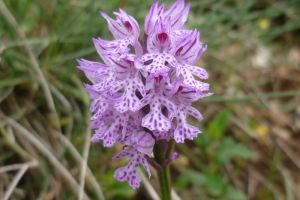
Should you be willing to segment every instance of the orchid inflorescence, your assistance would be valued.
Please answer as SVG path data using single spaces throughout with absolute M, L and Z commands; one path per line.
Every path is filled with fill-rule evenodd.
M 206 49 L 207 45 L 200 41 L 200 33 L 196 30 L 185 29 L 184 25 L 187 20 L 190 4 L 185 5 L 184 0 L 177 0 L 169 9 L 165 10 L 165 4 L 159 5 L 158 1 L 154 2 L 145 20 L 143 41 L 140 36 L 140 29 L 136 20 L 122 9 L 114 13 L 116 17 L 115 21 L 105 13 L 100 13 L 107 22 L 109 29 L 113 36 L 114 40 L 110 41 L 94 37 L 93 42 L 104 63 L 79 59 L 79 69 L 83 71 L 91 83 L 84 86 L 90 96 L 91 102 L 90 110 L 93 114 L 91 118 L 91 127 L 95 132 L 91 139 L 92 143 L 102 141 L 105 147 L 111 147 L 118 143 L 124 146 L 123 150 L 115 156 L 113 160 L 128 157 L 128 164 L 115 170 L 115 178 L 120 181 L 127 181 L 132 188 L 138 188 L 140 184 L 140 177 L 137 172 L 137 167 L 142 165 L 150 177 L 149 163 L 153 155 L 153 147 L 157 142 L 162 140 L 166 141 L 173 140 L 177 143 L 183 143 L 187 139 L 194 139 L 201 131 L 187 122 L 187 117 L 191 116 L 200 121 L 202 117 L 201 113 L 191 105 L 194 102 L 209 95 L 209 84 L 199 80 L 209 78 L 207 73 L 204 69 L 194 65 Z M 173 158 L 178 156 L 174 153 Z

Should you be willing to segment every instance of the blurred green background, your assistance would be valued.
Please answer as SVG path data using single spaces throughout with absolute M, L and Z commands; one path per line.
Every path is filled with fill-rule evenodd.
M 202 41 L 209 45 L 198 64 L 209 72 L 212 89 L 215 95 L 195 104 L 202 112 L 206 119 L 199 126 L 204 131 L 198 138 L 183 145 L 175 146 L 181 157 L 171 165 L 173 187 L 180 199 L 203 200 L 213 199 L 230 200 L 257 199 L 261 200 L 276 199 L 296 200 L 300 198 L 300 75 L 300 1 L 296 0 L 277 1 L 273 0 L 188 0 L 192 5 L 187 27 L 200 29 Z M 114 169 L 123 163 L 111 162 L 111 158 L 121 147 L 107 149 L 98 144 L 89 145 L 88 116 L 89 99 L 83 88 L 84 75 L 76 69 L 76 59 L 84 57 L 93 60 L 99 60 L 91 41 L 91 37 L 111 38 L 105 22 L 99 15 L 100 9 L 110 14 L 120 7 L 136 17 L 141 25 L 152 1 L 128 0 L 4 0 L 0 0 L 0 200 L 9 196 L 13 199 L 75 199 L 85 195 L 92 199 L 101 199 L 103 195 L 109 200 L 122 199 L 153 199 L 153 193 L 143 184 L 139 190 L 132 191 L 126 183 L 116 182 L 113 177 Z M 153 170 L 153 175 L 147 184 L 159 192 L 157 178 Z M 83 164 L 88 157 L 88 168 Z

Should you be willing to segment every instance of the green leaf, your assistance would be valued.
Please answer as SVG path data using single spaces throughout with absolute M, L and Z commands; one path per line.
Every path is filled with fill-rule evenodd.
M 192 170 L 186 170 L 188 171 L 184 171 L 182 175 L 186 177 L 189 181 L 189 182 L 201 187 L 205 189 L 210 195 L 217 196 L 221 196 L 222 192 L 223 192 L 224 184 L 225 184 L 222 176 L 218 174 L 208 174 L 200 173 L 196 171 Z
M 200 134 L 194 141 L 199 147 L 204 149 L 207 150 L 207 149 L 211 144 L 214 140 L 218 140 L 219 139 L 224 135 L 228 122 L 228 115 L 229 115 L 227 110 L 225 110 L 220 112 L 216 115 L 216 116 L 208 125 L 208 127 L 204 134 Z
M 228 111 L 225 110 L 221 112 L 217 114 L 217 115 L 213 120 L 213 121 L 209 123 L 208 127 L 207 132 L 209 135 L 213 140 L 217 140 L 221 138 L 224 134 L 227 126 L 228 124 Z
M 226 180 L 222 174 L 199 173 L 199 172 L 192 170 L 187 170 L 182 173 L 182 176 L 184 180 L 196 185 L 206 190 L 206 192 L 210 195 L 221 199 L 232 200 L 245 200 L 246 198 L 244 194 L 239 190 L 235 188 L 229 183 Z
M 193 183 L 197 185 L 203 185 L 205 181 L 206 177 L 202 174 L 196 171 L 189 169 L 184 171 L 183 170 L 182 176 L 186 177 L 187 180 L 191 183 Z
M 228 163 L 231 159 L 235 158 L 250 159 L 252 158 L 254 154 L 253 151 L 246 146 L 242 144 L 240 144 L 236 142 L 231 138 L 224 138 L 226 139 L 222 140 L 216 150 L 216 154 L 215 154 L 217 162 L 220 164 L 224 164 Z
M 219 174 L 206 174 L 205 178 L 205 182 L 204 182 L 203 186 L 206 187 L 209 193 L 214 196 L 222 196 L 223 193 L 227 183 L 225 181 L 223 176 Z
M 203 148 L 205 150 L 210 146 L 211 142 L 211 141 L 208 135 L 206 134 L 199 134 L 195 140 L 194 141 L 201 149 Z
M 226 187 L 224 195 L 224 199 L 231 200 L 246 200 L 246 197 L 244 193 L 243 193 L 239 190 L 231 186 L 227 186 L 229 187 Z
M 187 187 L 187 186 L 190 181 L 188 176 L 180 175 L 182 176 L 179 176 L 176 180 L 174 185 L 175 185 L 176 190 L 181 190 Z

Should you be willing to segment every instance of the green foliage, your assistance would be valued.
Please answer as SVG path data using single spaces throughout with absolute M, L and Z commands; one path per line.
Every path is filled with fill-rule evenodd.
M 226 128 L 228 124 L 228 119 L 229 115 L 228 111 L 224 110 L 225 111 L 221 111 L 217 114 L 216 115 L 213 120 L 212 120 L 208 123 L 208 127 L 205 131 L 204 134 L 199 135 L 195 142 L 199 147 L 204 149 L 206 152 L 213 142 L 222 138 L 225 133 Z
M 228 111 L 224 110 L 217 114 L 213 120 L 208 124 L 208 127 L 206 131 L 209 136 L 210 136 L 212 140 L 217 140 L 221 138 L 225 133 L 226 128 L 228 124 Z
M 198 162 L 209 162 L 205 165 L 201 165 L 201 173 L 191 169 L 184 170 L 181 176 L 176 180 L 176 187 L 181 188 L 187 187 L 188 184 L 194 184 L 206 190 L 207 195 L 220 199 L 237 200 L 241 200 L 246 199 L 245 194 L 233 186 L 229 181 L 225 179 L 225 175 L 220 172 L 224 166 L 235 159 L 246 160 L 253 158 L 254 152 L 245 145 L 234 140 L 232 137 L 226 136 L 226 130 L 229 124 L 229 118 L 230 114 L 228 110 L 223 110 L 216 114 L 214 118 L 208 123 L 206 131 L 204 134 L 199 135 L 195 142 L 200 149 L 204 150 L 204 153 L 209 156 L 208 161 L 200 160 Z
M 225 164 L 229 162 L 230 160 L 234 158 L 249 159 L 253 158 L 253 151 L 246 146 L 240 143 L 235 142 L 232 138 L 227 137 L 220 141 L 220 142 L 216 149 L 215 156 L 215 158 L 219 165 L 220 164 Z
M 224 175 L 220 174 L 200 173 L 196 171 L 192 170 L 185 170 L 182 174 L 179 179 L 180 179 L 181 184 L 185 182 L 185 184 L 189 183 L 202 188 L 206 189 L 208 193 L 208 195 L 218 199 L 235 200 L 245 200 L 246 198 L 244 194 L 239 190 L 235 188 L 229 183 L 225 180 Z

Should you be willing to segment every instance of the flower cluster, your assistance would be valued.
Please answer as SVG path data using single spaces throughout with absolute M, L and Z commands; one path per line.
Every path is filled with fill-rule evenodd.
M 150 176 L 148 162 L 153 156 L 153 146 L 159 140 L 173 140 L 177 143 L 183 143 L 187 139 L 192 140 L 202 131 L 186 122 L 189 115 L 201 121 L 202 117 L 199 111 L 191 106 L 193 102 L 210 95 L 209 90 L 209 84 L 201 81 L 208 78 L 207 72 L 203 69 L 194 65 L 206 49 L 206 45 L 200 41 L 200 33 L 196 30 L 185 29 L 184 25 L 187 20 L 190 4 L 185 5 L 184 0 L 178 0 L 170 7 L 165 10 L 165 4 L 159 5 L 158 1 L 154 2 L 145 20 L 144 29 L 144 38 L 140 37 L 140 29 L 136 20 L 122 9 L 114 13 L 116 20 L 104 13 L 100 13 L 106 21 L 114 39 L 110 41 L 99 38 L 92 39 L 97 51 L 104 63 L 90 61 L 83 59 L 78 60 L 79 69 L 83 71 L 91 83 L 85 85 L 86 91 L 90 94 L 91 103 L 90 110 L 93 114 L 91 118 L 91 127 L 95 132 L 91 139 L 92 143 L 102 141 L 105 147 L 111 147 L 118 143 L 124 145 L 123 150 L 112 159 L 114 160 L 128 156 L 128 164 L 115 171 L 115 178 L 120 181 L 127 181 L 132 188 L 138 188 L 140 184 L 140 178 L 137 172 L 137 166 L 142 165 Z

